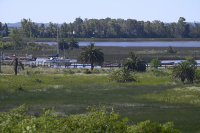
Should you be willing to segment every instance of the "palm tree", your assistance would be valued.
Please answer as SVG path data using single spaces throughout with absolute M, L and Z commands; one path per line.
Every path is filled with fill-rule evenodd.
M 146 61 L 142 58 L 140 58 L 137 54 L 136 56 L 134 52 L 129 52 L 129 58 L 122 60 L 122 65 L 126 67 L 130 70 L 135 71 L 135 70 L 138 71 L 145 71 L 146 69 L 146 63 L 145 65 Z
M 193 83 L 193 81 L 195 74 L 195 68 L 189 65 L 191 64 L 187 61 L 183 61 L 185 62 L 178 63 L 178 65 L 174 66 L 172 70 L 172 76 L 176 78 L 181 78 L 181 82 L 184 83 L 185 79 L 186 79 L 191 82 Z
M 84 47 L 81 49 L 85 52 L 82 52 L 80 56 L 80 60 L 84 62 L 88 62 L 88 60 L 91 64 L 91 69 L 92 71 L 94 67 L 94 63 L 98 63 L 101 64 L 104 60 L 104 53 L 99 50 L 103 50 L 100 48 L 94 48 L 95 43 L 89 43 L 91 44 L 86 47 Z
M 75 40 L 74 40 L 73 36 L 70 40 L 69 45 L 72 50 L 74 48 L 79 49 L 79 43 L 78 45 L 79 42 Z

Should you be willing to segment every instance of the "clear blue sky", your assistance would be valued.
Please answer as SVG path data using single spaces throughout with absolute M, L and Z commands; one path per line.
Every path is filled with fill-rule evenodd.
M 130 19 L 128 18 L 139 20 L 148 21 L 159 20 L 163 22 L 177 22 L 180 16 L 186 18 L 186 22 L 200 22 L 200 0 L 97 0 L 37 0 L 0 0 L 0 22 L 5 23 L 11 23 L 20 22 L 24 18 L 28 19 L 29 18 L 34 22 L 40 22 L 47 23 L 51 22 L 56 23 L 60 23 L 67 22 L 65 23 L 74 22 L 75 18 L 80 17 L 84 20 L 85 18 L 92 19 L 92 18 L 99 19 L 109 17 L 115 19 L 119 18 L 126 19 Z

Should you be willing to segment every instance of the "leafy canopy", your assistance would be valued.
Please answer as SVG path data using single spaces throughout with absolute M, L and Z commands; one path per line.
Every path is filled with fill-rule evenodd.
M 69 49 L 69 46 L 67 42 L 63 39 L 62 39 L 58 42 L 59 48 L 59 49 L 64 50 L 65 49 Z
M 150 63 L 151 68 L 156 68 L 156 69 L 161 66 L 161 62 L 162 61 L 158 60 L 158 57 L 157 59 L 153 59 Z
M 195 69 L 192 65 L 191 67 L 190 64 L 187 60 L 185 61 L 184 61 L 180 63 L 172 68 L 172 76 L 175 78 L 180 78 L 182 83 L 184 83 L 185 79 L 189 80 L 188 81 L 193 83 L 193 82 L 195 75 Z
M 54 108 L 51 110 L 46 110 L 43 107 L 43 114 L 38 117 L 30 116 L 27 114 L 29 106 L 26 106 L 25 104 L 15 109 L 12 109 L 9 113 L 0 112 L 0 131 L 5 133 L 10 132 L 17 133 L 26 132 L 30 133 L 41 132 L 49 133 L 51 132 L 74 133 L 86 133 L 84 132 L 91 133 L 154 133 L 152 132 L 161 133 L 179 133 L 181 132 L 173 128 L 173 122 L 168 122 L 164 124 L 152 123 L 148 120 L 139 123 L 135 125 L 128 124 L 129 121 L 128 118 L 124 118 L 120 119 L 120 115 L 113 110 L 113 107 L 111 111 L 107 111 L 107 108 L 103 105 L 100 106 L 100 109 L 97 109 L 94 105 L 94 107 L 89 106 L 88 108 L 91 112 L 84 115 L 77 114 L 75 115 L 68 115 L 70 116 L 63 115 L 63 117 L 58 117 L 54 112 Z
M 167 49 L 167 52 L 172 53 L 177 53 L 177 51 L 171 46 L 170 45 Z
M 94 63 L 98 63 L 101 64 L 104 60 L 104 53 L 100 51 L 103 49 L 99 48 L 94 48 L 95 43 L 89 43 L 91 44 L 86 47 L 83 47 L 82 49 L 83 51 L 80 56 L 80 60 L 84 62 L 88 62 L 88 60 L 91 64 L 91 70 L 93 70 L 94 64 Z
M 74 40 L 73 36 L 70 40 L 69 45 L 71 48 L 72 50 L 74 48 L 79 49 L 79 43 L 78 45 L 79 42 L 75 40 Z
M 127 67 L 122 67 L 122 68 L 115 71 L 110 74 L 108 78 L 109 81 L 121 82 L 125 83 L 123 82 L 129 82 L 136 81 L 136 78 L 135 77 L 130 71 Z
M 127 69 L 134 71 L 143 71 L 141 72 L 146 71 L 146 61 L 142 58 L 137 55 L 136 56 L 134 52 L 129 52 L 129 58 L 122 60 L 122 65 L 126 67 L 127 67 Z
M 197 67 L 197 62 L 196 61 L 193 57 L 187 56 L 185 57 L 186 61 L 188 61 L 189 64 L 196 69 L 197 68 L 196 65 Z

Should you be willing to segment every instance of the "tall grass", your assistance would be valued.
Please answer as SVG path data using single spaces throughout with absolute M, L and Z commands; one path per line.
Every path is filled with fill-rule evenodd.
M 168 121 L 174 121 L 174 128 L 180 130 L 184 133 L 197 132 L 199 129 L 200 118 L 199 113 L 200 108 L 198 104 L 186 102 L 167 101 L 147 98 L 143 97 L 153 94 L 159 98 L 172 95 L 174 97 L 172 93 L 174 93 L 174 88 L 180 88 L 181 85 L 169 77 L 171 70 L 160 70 L 162 74 L 160 75 L 151 70 L 143 73 L 135 73 L 138 82 L 122 83 L 110 82 L 106 79 L 111 70 L 99 69 L 100 73 L 90 74 L 77 73 L 76 71 L 82 69 L 70 69 L 76 73 L 70 74 L 64 72 L 65 68 L 31 68 L 27 67 L 25 71 L 20 71 L 18 75 L 2 75 L 6 73 L 0 74 L 0 112 L 6 112 L 25 103 L 30 105 L 30 109 L 27 113 L 38 117 L 42 112 L 42 108 L 51 109 L 54 105 L 55 111 L 59 116 L 79 113 L 83 115 L 89 112 L 85 109 L 89 105 L 94 105 L 99 106 L 100 102 L 108 107 L 108 111 L 114 107 L 116 111 L 123 117 L 127 117 L 130 119 L 130 123 L 136 124 L 141 121 L 150 120 L 154 122 L 164 123 Z M 180 93 L 186 95 L 191 91 L 191 95 L 194 94 L 193 90 L 187 88 L 184 92 L 180 91 Z M 193 84 L 195 90 L 199 88 L 199 84 Z M 24 89 L 22 91 L 18 89 L 19 85 Z M 194 97 L 194 100 L 199 100 L 199 97 Z M 178 95 L 179 90 L 177 90 L 176 95 Z M 29 75 L 26 71 L 30 71 Z M 106 73 L 102 73 L 102 71 L 106 71 Z M 190 87 L 190 83 L 186 85 Z M 169 92 L 169 95 L 165 94 Z
M 168 90 L 166 92 L 158 94 L 159 93 L 153 93 L 140 96 L 140 98 L 144 98 L 158 101 L 163 101 L 173 103 L 181 103 L 192 104 L 200 106 L 200 97 L 199 99 L 200 93 L 200 87 L 192 86 L 190 86 L 186 87 L 182 86 L 180 87 Z

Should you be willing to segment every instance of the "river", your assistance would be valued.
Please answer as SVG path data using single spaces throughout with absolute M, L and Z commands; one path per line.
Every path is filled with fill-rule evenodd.
M 157 42 L 94 42 L 95 44 L 95 46 L 109 46 L 126 47 L 166 47 L 170 46 L 175 47 L 200 47 L 200 41 L 159 41 L 161 42 L 155 41 Z M 86 46 L 91 43 L 89 42 L 79 42 L 79 46 Z M 55 42 L 36 42 L 39 43 L 44 43 L 52 45 L 53 44 L 58 44 Z

